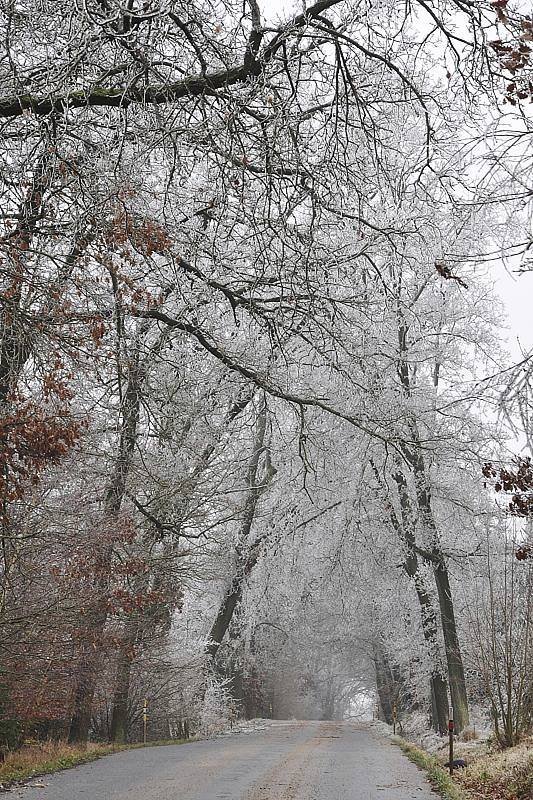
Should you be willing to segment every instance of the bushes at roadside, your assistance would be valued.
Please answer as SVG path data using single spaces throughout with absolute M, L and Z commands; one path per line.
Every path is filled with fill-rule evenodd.
M 20 746 L 23 733 L 21 724 L 17 720 L 10 719 L 6 710 L 7 706 L 7 689 L 1 678 L 0 672 L 0 760 L 4 760 L 6 754 Z

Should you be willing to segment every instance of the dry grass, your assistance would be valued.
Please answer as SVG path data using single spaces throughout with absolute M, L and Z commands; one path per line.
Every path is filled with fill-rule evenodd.
M 470 800 L 470 795 L 460 787 L 456 783 L 439 763 L 435 757 L 402 738 L 396 737 L 393 741 L 398 744 L 409 759 L 426 772 L 429 780 L 435 790 L 446 800 Z
M 470 793 L 475 800 L 533 800 L 533 737 L 531 737 L 515 747 L 502 751 L 493 752 L 473 759 L 466 769 L 457 772 L 456 781 Z
M 29 742 L 18 750 L 7 754 L 4 762 L 0 764 L 0 788 L 4 788 L 11 784 L 41 775 L 48 774 L 89 762 L 112 753 L 143 746 L 141 745 L 124 745 L 90 744 L 84 749 L 59 742 Z M 180 739 L 169 742 L 152 742 L 149 746 L 160 745 L 181 744 Z
M 456 747 L 456 757 L 464 757 L 468 763 L 468 768 L 454 770 L 453 780 L 442 766 L 447 757 L 446 749 L 437 759 L 404 739 L 396 739 L 396 743 L 401 747 L 411 760 L 427 772 L 429 780 L 441 795 L 450 800 L 533 800 L 533 737 L 530 737 L 517 746 L 503 751 L 487 750 L 487 744 L 479 741 L 477 750 L 472 747 L 473 741 Z
M 466 728 L 461 734 L 460 739 L 464 742 L 476 741 L 479 740 L 479 735 L 474 729 L 470 728 Z

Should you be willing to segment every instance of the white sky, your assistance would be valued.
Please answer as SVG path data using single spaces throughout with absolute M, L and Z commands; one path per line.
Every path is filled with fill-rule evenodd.
M 502 299 L 506 307 L 508 319 L 507 324 L 509 328 L 507 335 L 509 347 L 512 357 L 519 359 L 521 355 L 521 349 L 529 350 L 533 348 L 533 314 L 532 309 L 533 287 L 533 273 L 526 273 L 518 276 L 510 274 L 500 265 L 494 267 L 495 289 Z
M 303 3 L 295 0 L 259 0 L 259 4 L 263 20 L 270 21 L 275 19 L 278 14 L 286 15 L 292 10 L 303 9 Z

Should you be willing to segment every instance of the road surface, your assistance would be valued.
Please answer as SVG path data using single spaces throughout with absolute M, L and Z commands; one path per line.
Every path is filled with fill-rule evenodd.
M 32 800 L 437 800 L 423 775 L 392 743 L 379 738 L 364 726 L 351 723 L 319 722 L 275 722 L 264 730 L 252 733 L 243 733 L 177 746 L 162 746 L 121 752 L 52 776 L 32 780 L 29 785 L 17 789 L 11 794 Z

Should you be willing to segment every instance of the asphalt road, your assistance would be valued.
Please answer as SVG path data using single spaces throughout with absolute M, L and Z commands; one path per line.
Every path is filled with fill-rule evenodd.
M 365 726 L 348 723 L 318 722 L 277 722 L 263 731 L 229 736 L 177 746 L 163 746 L 121 752 L 91 763 L 33 781 L 25 787 L 17 789 L 11 794 L 29 800 L 416 800 L 435 800 L 436 796 L 431 790 L 422 773 L 391 743 L 376 736 Z

